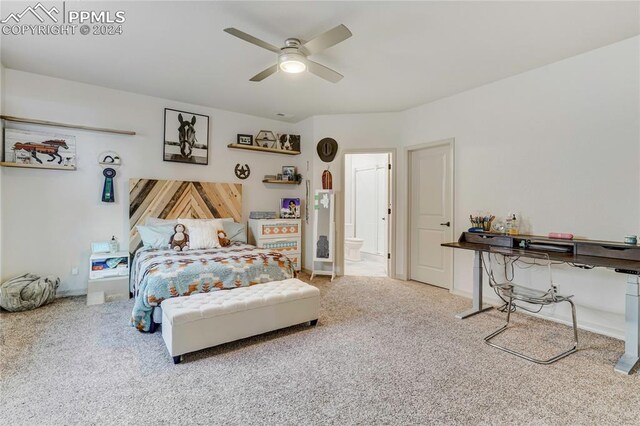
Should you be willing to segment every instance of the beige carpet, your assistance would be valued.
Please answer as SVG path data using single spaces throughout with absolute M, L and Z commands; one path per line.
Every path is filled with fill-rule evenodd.
M 36 311 L 15 314 L 1 313 L 1 424 L 24 425 L 103 424 L 223 424 L 227 425 L 272 424 L 304 425 L 331 424 L 517 424 L 606 425 L 640 424 L 640 375 L 616 375 L 612 366 L 623 350 L 623 342 L 581 331 L 581 351 L 551 366 L 537 366 L 483 344 L 482 337 L 502 324 L 503 315 L 494 310 L 460 322 L 452 315 L 470 306 L 468 300 L 430 286 L 378 278 L 345 277 L 330 283 L 324 278 L 315 280 L 322 292 L 322 311 L 318 327 L 299 326 L 188 355 L 182 365 L 173 365 L 160 335 L 141 334 L 126 324 L 133 304 L 129 301 L 87 307 L 83 297 L 62 299 Z M 546 352 L 551 344 L 569 344 L 570 328 L 515 314 L 516 330 L 500 339 L 516 346 L 535 347 L 537 352 Z M 544 339 L 529 328 L 543 327 L 547 332 Z

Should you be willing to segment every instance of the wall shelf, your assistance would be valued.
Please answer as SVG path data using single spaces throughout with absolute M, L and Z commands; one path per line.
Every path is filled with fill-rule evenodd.
M 301 182 L 299 181 L 291 181 L 277 180 L 266 179 L 262 180 L 263 183 L 276 184 L 281 184 L 296 185 L 300 185 Z
M 0 162 L 0 167 L 28 168 L 35 169 L 63 170 L 68 171 L 72 171 L 76 170 L 76 167 L 59 166 L 51 165 L 41 165 L 25 164 L 5 162 Z
M 265 148 L 257 146 L 252 145 L 230 144 L 229 143 L 228 148 L 245 150 L 258 151 L 272 153 L 287 155 L 299 155 L 302 153 L 299 151 L 290 151 L 271 148 Z
M 34 119 L 10 116 L 6 115 L 0 115 L 0 119 L 13 122 L 31 124 L 77 129 L 91 131 L 111 133 L 125 135 L 136 135 L 136 132 L 132 131 L 114 129 L 94 127 L 88 126 L 63 123 Z

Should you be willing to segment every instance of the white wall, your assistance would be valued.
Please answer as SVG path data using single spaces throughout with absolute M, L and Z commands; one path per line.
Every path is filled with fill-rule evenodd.
M 266 186 L 261 182 L 263 175 L 278 173 L 283 165 L 295 165 L 305 174 L 306 158 L 312 154 L 310 140 L 302 138 L 303 156 L 288 156 L 227 149 L 226 144 L 235 142 L 237 133 L 257 134 L 260 129 L 294 133 L 301 126 L 194 105 L 190 105 L 6 69 L 4 90 L 6 113 L 11 115 L 137 131 L 137 136 L 125 136 L 68 129 L 63 132 L 77 136 L 78 170 L 73 172 L 6 168 L 2 170 L 3 278 L 29 271 L 42 274 L 55 274 L 62 279 L 60 294 L 80 294 L 85 291 L 87 277 L 86 266 L 92 241 L 106 240 L 115 234 L 123 247 L 128 247 L 128 179 L 134 177 L 243 183 L 243 212 L 246 220 L 250 210 L 276 210 L 281 197 L 303 197 L 304 186 Z M 209 166 L 162 162 L 163 118 L 165 106 L 210 116 Z M 123 163 L 116 177 L 116 203 L 109 205 L 100 201 L 103 178 L 97 162 L 98 153 L 113 149 L 121 155 Z M 235 163 L 250 164 L 251 177 L 243 182 L 234 176 Z M 81 268 L 77 277 L 70 274 L 73 267 Z
M 550 232 L 569 232 L 581 237 L 621 241 L 624 234 L 640 234 L 640 197 L 639 60 L 640 36 L 407 111 L 402 114 L 403 143 L 408 146 L 455 137 L 455 235 L 469 227 L 468 215 L 477 210 L 486 210 L 503 217 L 510 211 L 520 212 L 532 233 L 544 235 Z M 618 336 L 622 336 L 625 276 L 604 270 L 585 271 L 559 267 L 554 277 L 562 293 L 575 294 L 580 325 Z M 472 288 L 472 253 L 455 251 L 454 292 L 469 294 Z M 546 311 L 547 315 L 563 319 L 569 319 L 568 310 L 560 309 L 556 312 Z M 406 204 L 406 175 L 401 175 L 401 198 Z M 406 160 L 406 150 L 400 157 Z

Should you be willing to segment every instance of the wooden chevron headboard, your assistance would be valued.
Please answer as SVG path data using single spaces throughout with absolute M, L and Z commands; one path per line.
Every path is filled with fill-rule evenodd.
M 129 220 L 130 224 L 129 245 L 129 251 L 133 254 L 142 244 L 141 239 L 135 225 L 144 225 L 146 219 L 151 217 L 165 219 L 188 218 L 199 218 L 203 219 L 232 217 L 237 222 L 242 222 L 242 184 L 199 182 L 169 180 L 129 179 Z

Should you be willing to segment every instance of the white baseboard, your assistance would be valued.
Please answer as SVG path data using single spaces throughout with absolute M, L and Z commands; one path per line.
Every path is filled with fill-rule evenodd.
M 56 292 L 56 298 L 68 297 L 79 296 L 86 296 L 87 294 L 87 290 L 85 289 L 73 289 L 69 290 L 60 290 Z
M 598 318 L 598 311 L 591 308 L 576 305 L 577 315 L 577 321 L 579 329 L 592 332 L 624 341 L 624 329 L 597 322 L 590 319 L 584 319 L 585 317 L 590 318 Z M 534 313 L 523 310 L 519 310 L 519 312 L 539 318 L 567 325 L 572 325 L 572 320 L 569 318 L 558 317 L 541 313 Z M 492 293 L 483 292 L 483 302 L 494 306 L 500 306 L 503 302 Z M 453 289 L 449 292 L 454 295 L 472 299 L 472 293 Z M 607 314 L 611 316 L 618 316 L 620 315 Z

